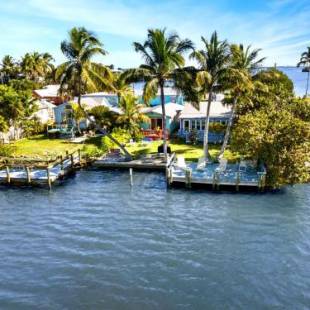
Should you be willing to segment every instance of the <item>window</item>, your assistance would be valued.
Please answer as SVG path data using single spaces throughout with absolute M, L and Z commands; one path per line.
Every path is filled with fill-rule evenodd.
M 189 121 L 188 120 L 184 120 L 184 130 L 187 131 L 189 130 Z
M 197 121 L 193 120 L 191 122 L 191 129 L 194 130 L 196 126 L 196 122 Z
M 197 130 L 201 130 L 201 121 L 199 120 L 196 121 L 196 126 Z
M 205 130 L 205 122 L 203 119 L 201 122 L 201 130 Z

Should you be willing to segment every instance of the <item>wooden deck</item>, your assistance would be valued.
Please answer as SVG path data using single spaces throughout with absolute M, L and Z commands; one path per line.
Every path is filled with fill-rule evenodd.
M 133 160 L 129 161 L 125 161 L 125 159 L 115 158 L 111 158 L 103 156 L 103 157 L 95 161 L 92 165 L 97 168 L 122 169 L 128 169 L 130 168 L 140 170 L 153 170 L 166 171 L 167 163 L 163 155 L 153 154 L 149 156 L 144 156 L 138 159 Z M 174 154 L 169 156 L 169 160 L 173 155 L 174 158 Z
M 236 189 L 237 191 L 241 188 L 264 189 L 266 172 L 264 171 L 258 171 L 250 166 L 245 171 L 240 171 L 238 164 L 229 164 L 224 171 L 218 171 L 218 164 L 208 164 L 206 168 L 202 170 L 197 170 L 197 164 L 191 163 L 185 168 L 180 168 L 175 165 L 175 163 L 171 163 L 166 172 L 168 185 L 182 185 L 189 188 L 195 185 L 207 186 L 218 190 L 222 187 L 228 187 Z
M 9 159 L 2 161 L 0 169 L 0 184 L 3 185 L 30 186 L 46 186 L 51 189 L 52 184 L 62 179 L 73 171 L 77 167 L 81 165 L 81 155 L 79 150 L 70 154 L 67 152 L 66 156 L 62 157 L 62 156 L 51 162 L 45 163 L 25 158 L 21 159 Z M 9 160 L 13 161 L 9 164 Z

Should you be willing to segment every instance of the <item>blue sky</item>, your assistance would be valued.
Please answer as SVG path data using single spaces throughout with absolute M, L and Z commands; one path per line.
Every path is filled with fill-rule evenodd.
M 296 65 L 300 55 L 310 44 L 310 0 L 218 0 L 214 1 L 202 0 L 159 0 L 155 1 L 139 0 L 0 0 L 0 26 L 1 30 L 0 51 L 0 57 L 8 53 L 17 58 L 29 51 L 50 52 L 56 59 L 57 64 L 64 60 L 59 48 L 60 42 L 66 38 L 68 30 L 74 26 L 84 26 L 98 34 L 110 54 L 99 60 L 107 64 L 112 63 L 118 67 L 129 67 L 138 65 L 141 60 L 132 47 L 132 41 L 144 41 L 146 34 L 146 28 L 165 27 L 169 30 L 178 32 L 181 37 L 191 38 L 199 49 L 201 35 L 208 37 L 214 30 L 218 31 L 220 38 L 229 40 L 229 42 L 250 44 L 254 47 L 263 49 L 261 55 L 267 57 L 265 65 Z

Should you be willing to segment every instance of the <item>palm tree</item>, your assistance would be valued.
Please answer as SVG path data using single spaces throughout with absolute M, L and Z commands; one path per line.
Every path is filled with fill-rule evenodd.
M 231 61 L 230 66 L 227 71 L 227 74 L 225 78 L 226 85 L 230 92 L 230 99 L 232 102 L 232 111 L 227 125 L 224 139 L 218 158 L 222 157 L 227 146 L 230 135 L 231 130 L 239 97 L 245 92 L 253 88 L 251 76 L 257 68 L 261 65 L 265 58 L 257 59 L 259 53 L 262 49 L 256 49 L 252 50 L 250 45 L 245 48 L 242 44 L 237 45 L 233 43 L 230 47 L 231 57 Z
M 106 52 L 100 40 L 91 32 L 82 27 L 78 28 L 74 27 L 69 32 L 69 40 L 61 42 L 61 50 L 68 60 L 57 68 L 56 73 L 56 79 L 60 81 L 60 88 L 62 92 L 69 92 L 72 96 L 76 95 L 78 98 L 78 103 L 81 108 L 81 96 L 85 89 L 89 91 L 107 90 L 111 89 L 112 72 L 107 67 L 97 63 L 92 62 L 92 58 L 97 55 L 106 55 Z
M 26 53 L 23 57 L 21 61 L 21 70 L 27 79 L 37 82 L 39 82 L 40 78 L 44 80 L 46 76 L 52 72 L 54 67 L 52 63 L 54 60 L 52 56 L 48 53 L 43 53 L 43 54 L 36 52 L 32 53 Z
M 219 82 L 222 80 L 226 73 L 229 60 L 229 46 L 226 40 L 224 41 L 219 41 L 218 39 L 217 32 L 214 32 L 211 37 L 210 41 L 203 37 L 201 39 L 204 45 L 204 50 L 195 51 L 189 56 L 196 60 L 199 66 L 198 71 L 197 78 L 198 82 L 201 86 L 205 95 L 208 94 L 208 99 L 205 122 L 204 143 L 204 156 L 206 161 L 208 161 L 209 154 L 208 149 L 209 118 L 210 114 L 210 109 L 213 96 L 216 89 L 219 85 Z
M 91 122 L 93 121 L 81 104 L 81 96 L 84 91 L 94 92 L 99 90 L 114 91 L 113 83 L 113 75 L 109 68 L 101 64 L 93 62 L 92 58 L 97 55 L 106 55 L 106 52 L 102 44 L 95 34 L 82 27 L 74 27 L 69 32 L 69 40 L 63 41 L 61 44 L 61 50 L 68 60 L 57 68 L 56 73 L 56 79 L 60 81 L 60 91 L 78 97 L 78 104 L 83 111 L 86 118 Z M 101 131 L 121 148 L 128 158 L 131 157 L 127 150 L 105 130 Z
M 130 132 L 131 135 L 135 140 L 138 136 L 140 131 L 140 127 L 141 123 L 144 123 L 149 122 L 149 118 L 147 116 L 140 112 L 142 105 L 137 103 L 137 98 L 134 97 L 134 95 L 129 93 L 129 94 L 122 96 L 120 100 L 120 105 L 119 105 L 122 112 L 117 118 L 117 122 L 125 129 L 129 132 Z
M 297 65 L 298 67 L 303 66 L 307 72 L 307 79 L 306 90 L 305 97 L 309 96 L 308 95 L 309 84 L 310 70 L 310 47 L 307 47 L 307 51 L 303 52 L 300 59 L 299 63 Z
M 16 76 L 18 72 L 18 67 L 12 56 L 8 55 L 5 55 L 2 60 L 0 73 L 1 71 L 2 75 L 3 82 L 7 83 L 10 79 L 16 78 Z
M 85 119 L 84 110 L 80 108 L 81 107 L 77 104 L 73 102 L 72 101 L 71 106 L 73 114 L 73 117 L 76 123 L 79 134 L 83 133 L 81 131 L 80 125 L 81 121 Z
M 189 39 L 181 40 L 177 34 L 166 34 L 166 29 L 149 29 L 148 32 L 147 39 L 143 44 L 136 42 L 134 42 L 135 51 L 141 54 L 145 62 L 139 68 L 128 70 L 126 73 L 130 80 L 144 80 L 143 98 L 146 103 L 157 95 L 159 89 L 160 93 L 162 112 L 162 125 L 165 157 L 167 158 L 167 141 L 166 124 L 165 101 L 164 86 L 166 81 L 174 78 L 175 69 L 183 67 L 185 62 L 183 55 L 188 50 L 193 49 L 193 44 Z
M 126 75 L 117 73 L 114 73 L 113 75 L 113 79 L 112 83 L 114 90 L 114 91 L 117 95 L 118 99 L 118 103 L 120 103 L 121 99 L 121 97 L 125 96 L 128 94 L 133 94 L 133 90 L 129 84 L 126 80 Z

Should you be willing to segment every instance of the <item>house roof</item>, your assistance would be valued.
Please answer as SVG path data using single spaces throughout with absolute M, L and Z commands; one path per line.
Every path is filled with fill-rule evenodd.
M 115 93 L 103 92 L 93 92 L 95 93 L 90 93 L 80 96 L 83 97 L 99 97 L 106 96 L 104 97 L 109 96 L 116 97 L 117 95 Z
M 166 103 L 165 106 L 166 116 L 172 118 L 176 115 L 178 111 L 182 111 L 184 107 L 184 106 L 179 104 L 173 103 Z M 141 109 L 141 113 L 147 114 L 149 113 L 153 113 L 157 114 L 162 115 L 162 110 L 161 105 L 156 105 L 158 106 L 146 107 L 145 107 Z
M 120 109 L 111 105 L 107 99 L 101 95 L 95 96 L 97 95 L 91 94 L 87 95 L 83 95 L 81 98 L 81 102 L 82 106 L 84 105 L 88 108 L 90 109 L 97 106 L 103 106 L 107 107 L 112 111 L 119 114 L 121 113 Z M 76 98 L 75 97 L 74 102 L 78 102 L 78 99 Z
M 34 91 L 38 96 L 42 98 L 49 97 L 58 97 L 59 95 L 59 91 L 60 85 L 48 85 L 44 87 L 45 88 L 34 90 Z
M 180 118 L 184 119 L 185 118 L 203 118 L 206 116 L 207 106 L 207 101 L 201 101 L 199 105 L 199 110 L 194 107 L 191 103 L 187 102 L 185 103 L 184 108 L 180 115 Z M 212 101 L 210 111 L 210 117 L 213 118 L 229 118 L 231 114 L 231 107 L 223 104 L 222 101 Z
M 39 109 L 44 109 L 49 108 L 47 109 L 52 109 L 56 107 L 56 105 L 55 105 L 49 101 L 48 101 L 44 99 L 40 99 L 42 100 L 37 100 L 36 103 L 37 104 Z

